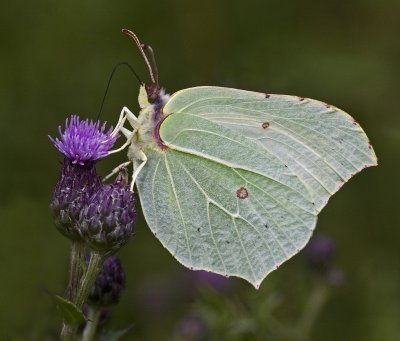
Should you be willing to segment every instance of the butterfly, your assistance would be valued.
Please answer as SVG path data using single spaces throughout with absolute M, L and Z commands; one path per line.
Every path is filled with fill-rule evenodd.
M 152 232 L 176 259 L 188 268 L 205 270 L 228 276 L 242 277 L 257 288 L 268 274 L 301 250 L 309 240 L 315 227 L 318 215 L 329 199 L 350 178 L 363 169 L 377 164 L 377 158 L 364 131 L 352 117 L 338 108 L 316 100 L 294 96 L 260 93 L 230 88 L 211 86 L 199 86 L 178 91 L 170 96 L 159 87 L 157 70 L 152 49 L 141 43 L 133 31 L 123 30 L 137 45 L 149 69 L 152 85 L 141 84 L 139 95 L 140 113 L 137 117 L 124 106 L 113 134 L 123 133 L 127 140 L 115 153 L 128 147 L 128 161 L 117 167 L 111 175 L 132 163 L 134 168 L 131 185 L 132 192 L 136 184 L 145 219 Z M 127 121 L 130 129 L 124 127 Z

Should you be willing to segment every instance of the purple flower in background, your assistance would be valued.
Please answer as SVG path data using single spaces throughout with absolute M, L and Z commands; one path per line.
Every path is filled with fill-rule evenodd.
M 329 267 L 332 263 L 335 253 L 335 245 L 333 241 L 330 237 L 323 235 L 315 235 L 310 241 L 308 245 L 305 250 L 307 260 L 311 267 L 319 271 L 325 272 Z
M 200 270 L 196 271 L 191 271 L 191 273 L 196 283 L 202 285 L 206 285 L 217 291 L 223 291 L 227 289 L 232 285 L 232 281 L 231 279 L 221 275 L 214 273 L 206 271 Z
M 188 341 L 195 341 L 206 340 L 209 333 L 209 328 L 204 320 L 198 316 L 194 315 L 189 315 L 181 320 L 178 324 L 176 330 L 177 336 L 183 340 Z
M 55 139 L 49 135 L 49 137 L 59 151 L 74 164 L 83 165 L 88 162 L 92 162 L 106 156 L 118 137 L 118 136 L 112 136 L 112 127 L 105 133 L 106 126 L 105 122 L 100 128 L 100 121 L 94 122 L 87 119 L 82 122 L 78 116 L 72 115 L 69 122 L 66 118 L 65 130 L 63 133 L 60 125 L 58 130 L 60 135 L 60 139 Z
M 91 289 L 88 299 L 88 304 L 96 306 L 103 306 L 101 307 L 117 304 L 123 291 L 125 287 L 125 273 L 123 269 L 120 261 L 117 256 L 110 256 L 104 263 L 102 268 L 99 273 L 95 282 Z
M 114 184 L 103 185 L 91 196 L 81 212 L 78 225 L 82 236 L 85 241 L 92 249 L 103 252 L 113 252 L 119 249 L 123 245 L 127 243 L 133 234 L 133 230 L 136 218 L 135 201 L 128 185 L 128 175 L 127 171 L 124 167 L 120 172 Z

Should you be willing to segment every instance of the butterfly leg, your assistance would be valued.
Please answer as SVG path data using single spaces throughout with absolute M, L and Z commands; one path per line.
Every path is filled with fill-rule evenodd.
M 142 169 L 146 163 L 147 161 L 147 156 L 143 153 L 145 152 L 140 151 L 140 160 L 141 162 L 139 166 L 134 171 L 133 176 L 132 174 L 132 179 L 130 188 L 131 192 L 133 192 L 133 188 L 137 177 L 139 173 Z
M 128 166 L 132 161 L 129 161 L 125 162 L 121 164 L 114 169 L 113 169 L 111 173 L 106 176 L 102 179 L 103 182 L 110 178 L 111 177 L 115 174 L 119 172 L 121 168 Z
M 132 127 L 135 127 L 139 125 L 139 122 L 137 118 L 127 107 L 123 107 L 123 108 L 121 111 L 119 119 L 115 128 L 112 133 L 112 136 L 114 136 L 120 131 L 124 124 L 127 118 Z
M 116 149 L 109 151 L 107 155 L 108 155 L 119 152 L 120 151 L 127 147 L 127 146 L 131 144 L 133 136 L 134 136 L 137 130 L 137 128 L 135 128 L 132 132 L 127 129 L 123 127 L 121 127 L 119 131 L 122 132 L 127 139 L 125 143 L 120 147 Z

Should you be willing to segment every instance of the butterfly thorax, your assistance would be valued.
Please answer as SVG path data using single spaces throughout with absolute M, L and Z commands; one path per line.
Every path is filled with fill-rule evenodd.
M 162 109 L 165 104 L 169 99 L 169 95 L 165 93 L 163 89 L 159 90 L 158 95 L 154 100 L 150 99 L 144 85 L 140 87 L 138 100 L 141 110 L 138 117 L 137 131 L 132 140 L 132 142 L 128 150 L 128 158 L 131 160 L 139 159 L 139 152 L 143 151 L 146 155 L 146 151 L 151 150 L 162 152 L 166 148 L 159 136 L 158 130 L 160 125 L 166 116 L 163 114 Z

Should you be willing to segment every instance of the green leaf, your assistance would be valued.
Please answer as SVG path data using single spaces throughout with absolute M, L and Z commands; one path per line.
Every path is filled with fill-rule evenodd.
M 72 327 L 76 327 L 78 326 L 85 321 L 85 319 L 84 315 L 80 309 L 78 309 L 74 303 L 67 300 L 57 295 L 53 295 L 54 299 L 63 316 L 64 322 L 68 325 Z

